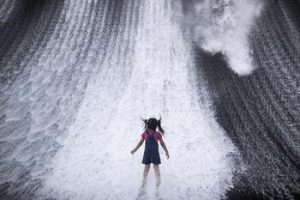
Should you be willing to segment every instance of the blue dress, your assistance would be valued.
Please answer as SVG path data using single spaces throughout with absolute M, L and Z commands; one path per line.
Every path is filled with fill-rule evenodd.
M 142 163 L 144 164 L 148 164 L 152 163 L 156 165 L 161 164 L 161 162 L 159 152 L 158 143 L 155 139 L 154 137 L 154 133 L 152 131 L 152 134 L 149 134 L 148 130 L 147 133 L 148 137 L 145 140 L 145 149 L 143 158 Z

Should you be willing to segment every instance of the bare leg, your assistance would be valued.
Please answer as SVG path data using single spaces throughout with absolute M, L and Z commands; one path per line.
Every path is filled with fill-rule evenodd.
M 154 169 L 156 177 L 156 185 L 159 186 L 161 182 L 160 176 L 160 172 L 159 165 L 154 165 Z
M 150 164 L 146 164 L 144 169 L 143 178 L 143 186 L 146 184 L 147 178 L 150 168 Z

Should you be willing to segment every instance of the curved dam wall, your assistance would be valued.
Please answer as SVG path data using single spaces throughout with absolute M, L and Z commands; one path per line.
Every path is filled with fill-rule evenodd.
M 139 158 L 123 159 L 127 147 L 121 138 L 129 138 L 129 143 L 134 145 L 136 136 L 126 134 L 143 128 L 136 120 L 141 116 L 162 115 L 167 132 L 165 139 L 170 148 L 171 156 L 170 162 L 163 160 L 162 179 L 171 184 L 162 186 L 165 191 L 172 191 L 172 195 L 161 192 L 162 199 L 299 199 L 300 127 L 300 3 L 296 1 L 264 1 L 259 14 L 255 14 L 247 35 L 249 54 L 253 68 L 242 77 L 235 66 L 231 66 L 233 53 L 227 49 L 223 52 L 209 52 L 189 35 L 192 24 L 186 22 L 185 15 L 190 15 L 188 7 L 203 1 L 177 1 L 91 0 L 87 1 L 57 0 L 1 0 L 0 5 L 0 199 L 102 199 L 117 199 L 121 196 L 133 199 L 137 185 L 133 182 L 125 187 L 121 182 L 131 178 L 137 183 L 140 173 Z M 235 8 L 235 0 L 216 2 L 216 4 L 231 8 Z M 133 166 L 119 174 L 118 164 Z M 97 141 L 110 141 L 102 144 L 99 150 Z M 112 181 L 108 176 L 112 174 L 119 175 Z M 117 138 L 118 128 L 123 130 Z M 112 149 L 117 149 L 120 154 L 116 154 Z M 240 4 L 249 4 L 246 0 Z M 101 193 L 97 185 L 103 188 Z M 110 165 L 104 163 L 110 161 Z

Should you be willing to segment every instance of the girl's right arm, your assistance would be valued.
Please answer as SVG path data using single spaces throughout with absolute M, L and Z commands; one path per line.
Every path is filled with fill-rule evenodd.
M 131 149 L 131 154 L 133 154 L 139 149 L 142 144 L 143 144 L 144 140 L 142 137 L 141 139 L 138 143 L 136 147 L 132 150 Z

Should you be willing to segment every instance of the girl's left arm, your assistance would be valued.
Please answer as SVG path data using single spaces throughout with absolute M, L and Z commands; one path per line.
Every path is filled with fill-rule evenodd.
M 131 149 L 131 154 L 133 154 L 139 149 L 142 144 L 143 144 L 144 140 L 142 137 L 141 139 L 138 143 L 136 147 L 132 150 Z
M 165 143 L 164 142 L 162 138 L 160 140 L 161 145 L 163 148 L 166 154 L 167 159 L 169 159 L 169 153 Z

